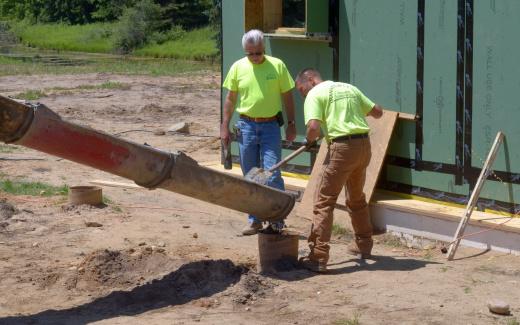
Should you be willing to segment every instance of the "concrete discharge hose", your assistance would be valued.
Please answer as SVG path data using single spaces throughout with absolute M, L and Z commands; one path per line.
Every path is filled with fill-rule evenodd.
M 30 105 L 0 96 L 0 141 L 27 147 L 98 169 L 132 180 L 139 185 L 151 189 L 160 188 L 235 210 L 254 215 L 264 221 L 274 221 L 284 219 L 296 204 L 294 196 L 279 190 L 265 186 L 201 166 L 193 159 L 181 152 L 172 153 L 118 138 L 109 134 L 62 120 L 59 115 L 43 105 Z

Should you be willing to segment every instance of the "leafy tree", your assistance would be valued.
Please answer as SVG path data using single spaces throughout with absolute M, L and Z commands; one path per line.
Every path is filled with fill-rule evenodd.
M 209 22 L 209 14 L 212 4 L 212 0 L 157 0 L 157 3 L 162 6 L 162 17 L 164 22 L 163 29 L 169 29 L 175 25 L 179 25 L 188 30 L 202 26 L 206 26 Z
M 123 53 L 127 53 L 136 48 L 140 47 L 145 44 L 158 28 L 160 24 L 160 14 L 161 10 L 159 5 L 155 4 L 152 0 L 141 0 L 132 7 L 124 9 L 116 31 L 115 46 L 118 51 Z
M 95 7 L 95 11 L 91 14 L 93 19 L 99 21 L 113 21 L 118 19 L 122 15 L 125 8 L 130 7 L 134 5 L 136 1 L 134 0 L 89 0 L 89 2 Z

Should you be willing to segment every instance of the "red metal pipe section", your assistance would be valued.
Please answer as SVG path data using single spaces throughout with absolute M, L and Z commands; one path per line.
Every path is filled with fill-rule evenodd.
M 195 161 L 181 152 L 171 153 L 125 140 L 90 128 L 65 121 L 57 114 L 43 105 L 29 106 L 4 97 L 0 96 L 0 141 L 27 147 L 111 173 L 134 181 L 139 185 L 150 188 L 161 188 L 239 211 L 255 215 L 266 222 L 285 218 L 293 208 L 295 200 L 293 196 L 284 192 L 245 180 L 241 178 L 218 172 L 201 166 Z

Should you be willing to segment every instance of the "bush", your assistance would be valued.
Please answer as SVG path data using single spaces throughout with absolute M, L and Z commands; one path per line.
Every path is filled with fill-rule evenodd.
M 128 53 L 135 49 L 144 45 L 158 28 L 161 23 L 159 19 L 161 10 L 160 6 L 156 4 L 151 0 L 142 0 L 133 7 L 125 9 L 116 29 L 114 41 L 114 46 L 117 51 L 121 53 Z
M 113 43 L 111 37 L 113 28 L 113 24 L 105 23 L 98 23 L 83 25 L 51 24 L 36 24 L 34 25 L 21 22 L 10 22 L 11 30 L 21 41 L 24 45 L 45 49 L 49 49 L 71 51 L 94 52 L 111 52 L 113 49 Z
M 162 44 L 168 41 L 171 41 L 178 40 L 182 38 L 186 35 L 186 31 L 180 26 L 173 26 L 173 28 L 166 32 L 157 32 L 153 33 L 149 39 L 149 43 L 154 44 Z
M 171 58 L 197 60 L 215 60 L 218 56 L 218 51 L 212 39 L 216 33 L 210 26 L 185 32 L 185 36 L 175 40 L 171 40 L 167 41 L 162 44 L 153 44 L 145 46 L 142 48 L 134 51 L 133 54 L 140 56 L 151 56 L 161 58 Z

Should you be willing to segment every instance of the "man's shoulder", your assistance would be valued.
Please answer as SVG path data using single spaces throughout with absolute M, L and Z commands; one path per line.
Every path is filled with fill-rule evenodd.
M 320 83 L 315 86 L 310 90 L 308 95 L 316 95 L 320 94 L 324 92 L 328 92 L 328 90 L 336 84 L 335 82 L 328 80 L 327 80 Z
M 236 67 L 240 67 L 248 64 L 249 60 L 248 61 L 247 57 L 243 57 L 243 58 L 237 60 L 232 64 L 231 68 Z
M 272 64 L 277 66 L 281 65 L 285 65 L 283 61 L 280 59 L 272 56 L 266 55 L 265 56 L 266 60 Z

